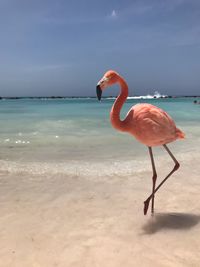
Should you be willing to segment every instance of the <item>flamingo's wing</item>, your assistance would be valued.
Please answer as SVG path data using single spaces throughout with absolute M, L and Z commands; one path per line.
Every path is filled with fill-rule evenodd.
M 148 145 L 150 146 L 163 144 L 174 140 L 176 135 L 176 127 L 174 122 L 172 119 L 166 112 L 159 108 L 155 106 L 148 104 L 137 104 L 139 105 L 135 105 L 132 111 L 132 129 L 131 133 L 138 139 L 143 143 Z M 130 116 L 130 114 L 127 115 Z

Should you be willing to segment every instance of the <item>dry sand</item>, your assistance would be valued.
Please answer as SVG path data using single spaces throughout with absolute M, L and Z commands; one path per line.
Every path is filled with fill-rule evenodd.
M 158 267 L 180 267 L 187 266 L 200 267 L 200 185 L 199 172 L 191 168 L 190 173 L 184 165 L 160 191 L 156 197 L 156 214 L 153 219 L 150 215 L 143 216 L 143 202 L 151 188 L 151 172 L 124 177 L 118 176 L 89 177 L 78 175 L 74 177 L 65 175 L 49 176 L 29 176 L 25 173 L 12 174 L 1 172 L 0 179 L 0 267 L 116 267 L 132 267 L 136 266 L 145 267 L 151 266 Z

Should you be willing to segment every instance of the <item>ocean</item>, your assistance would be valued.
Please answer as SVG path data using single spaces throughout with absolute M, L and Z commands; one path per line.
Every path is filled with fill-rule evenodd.
M 100 103 L 94 98 L 39 99 L 25 99 L 8 99 L 0 101 L 0 122 L 1 126 L 0 137 L 0 146 L 1 144 L 0 156 L 1 164 L 0 169 L 4 171 L 14 172 L 18 171 L 25 172 L 40 173 L 51 172 L 77 175 L 78 173 L 87 174 L 99 174 L 99 170 L 103 173 L 110 175 L 114 173 L 124 175 L 144 170 L 144 160 L 149 161 L 148 155 L 146 147 L 136 141 L 132 136 L 125 133 L 118 132 L 111 126 L 109 117 L 110 109 L 115 99 L 103 99 Z M 200 101 L 200 98 L 184 97 L 186 98 L 133 99 L 135 98 L 128 99 L 124 105 L 121 114 L 121 118 L 123 119 L 130 107 L 136 103 L 147 102 L 157 106 L 168 112 L 175 121 L 177 126 L 186 134 L 186 139 L 182 141 L 177 141 L 169 145 L 176 156 L 186 154 L 192 157 L 195 153 L 199 153 L 200 141 L 200 105 L 192 103 L 195 100 Z M 156 154 L 161 156 L 161 160 L 165 160 L 166 156 L 165 152 L 161 149 L 155 148 Z

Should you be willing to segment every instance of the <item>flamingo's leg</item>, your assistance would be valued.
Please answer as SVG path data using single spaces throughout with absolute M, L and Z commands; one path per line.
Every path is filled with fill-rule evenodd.
M 155 193 L 158 191 L 158 190 L 171 175 L 177 170 L 180 166 L 179 162 L 178 162 L 172 153 L 166 145 L 163 145 L 163 146 L 166 150 L 172 159 L 174 161 L 175 165 L 171 172 L 167 175 L 161 183 L 155 188 L 154 193 L 154 194 L 151 194 L 144 202 L 144 209 L 145 211 L 145 206 L 147 206 L 146 210 L 147 209 L 148 210 L 149 201 L 153 198 Z
M 157 176 L 155 165 L 152 149 L 151 147 L 148 147 L 151 161 L 153 174 L 152 179 L 152 201 L 151 212 L 152 216 L 154 212 L 154 200 L 155 188 Z M 149 203 L 149 199 L 148 201 L 145 201 L 144 204 L 144 215 L 146 215 L 148 210 Z

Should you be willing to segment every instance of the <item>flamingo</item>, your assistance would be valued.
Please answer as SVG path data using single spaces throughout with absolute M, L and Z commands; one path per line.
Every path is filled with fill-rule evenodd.
M 152 168 L 153 175 L 152 178 L 152 192 L 149 196 L 144 202 L 144 215 L 146 215 L 148 210 L 150 201 L 151 201 L 151 214 L 154 215 L 154 198 L 155 194 L 158 190 L 171 175 L 181 166 L 168 147 L 167 144 L 176 140 L 177 139 L 184 139 L 185 134 L 181 130 L 177 128 L 172 118 L 163 110 L 153 105 L 146 103 L 142 103 L 134 105 L 128 112 L 124 120 L 120 120 L 120 111 L 128 96 L 128 86 L 125 80 L 117 72 L 110 70 L 105 73 L 103 77 L 97 84 L 96 89 L 97 97 L 100 102 L 101 99 L 102 91 L 116 83 L 120 85 L 121 91 L 119 95 L 115 101 L 111 109 L 110 116 L 111 123 L 114 128 L 120 131 L 129 133 L 133 136 L 140 142 L 148 147 Z M 157 187 L 156 186 L 157 175 L 154 158 L 153 154 L 152 147 L 162 145 L 167 152 L 175 164 L 173 168 Z

